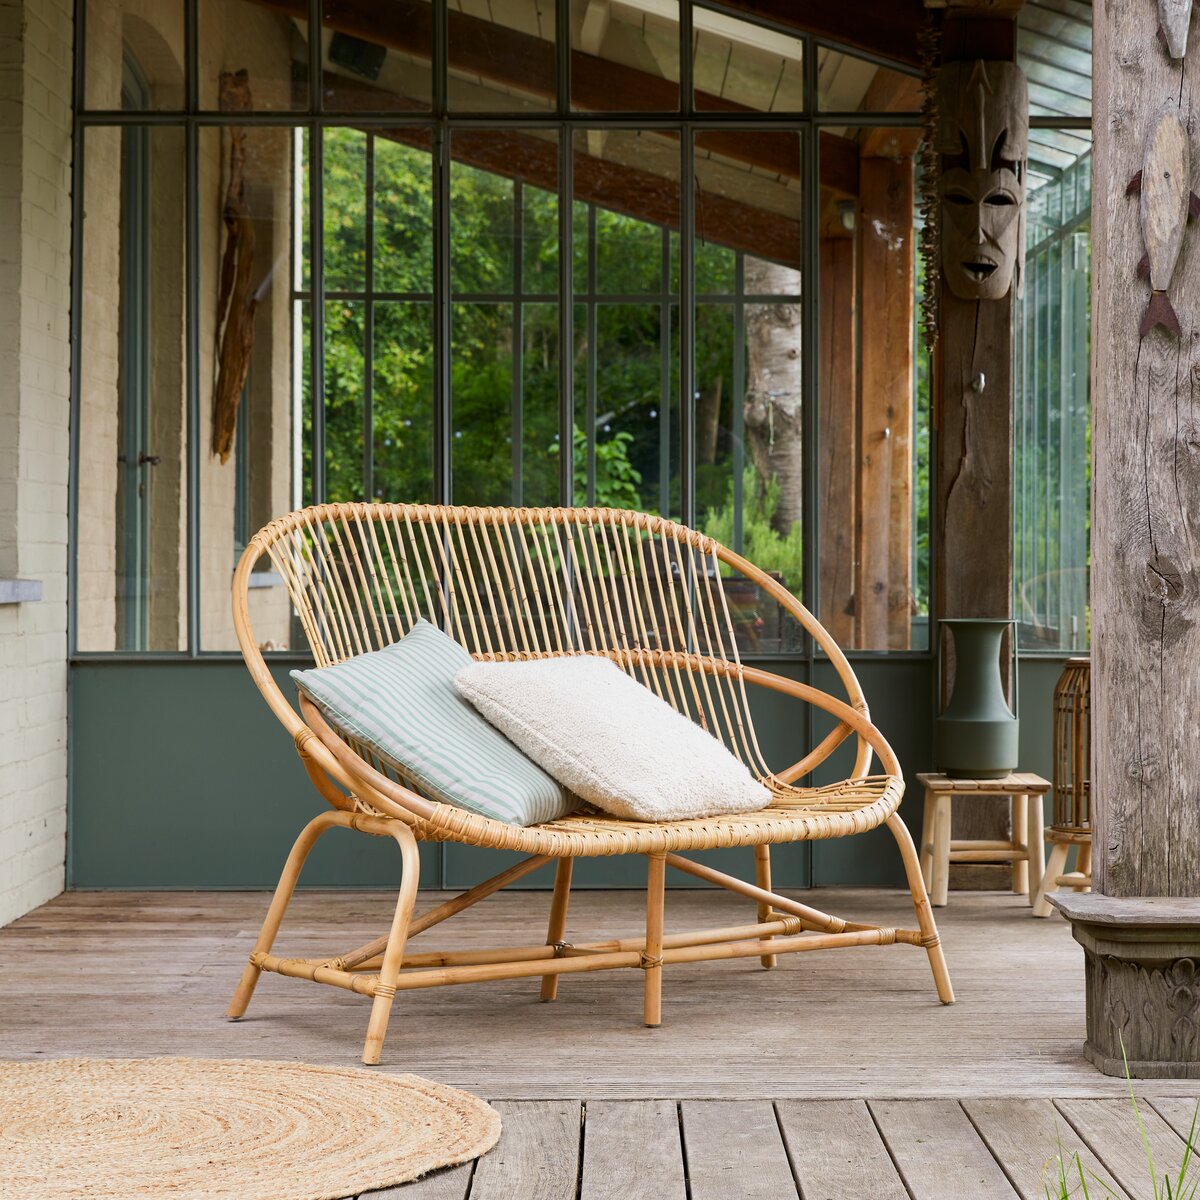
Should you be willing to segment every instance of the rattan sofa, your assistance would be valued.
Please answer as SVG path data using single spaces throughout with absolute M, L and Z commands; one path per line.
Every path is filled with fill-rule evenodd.
M 659 1025 L 663 969 L 676 963 L 755 956 L 771 967 L 779 954 L 849 946 L 907 944 L 927 952 L 940 1001 L 952 1004 L 953 993 L 913 842 L 897 811 L 905 786 L 895 754 L 873 724 L 855 673 L 826 630 L 780 583 L 705 535 L 653 515 L 611 509 L 519 509 L 349 503 L 314 506 L 272 521 L 249 542 L 233 578 L 234 619 L 244 659 L 261 693 L 291 737 L 315 789 L 331 806 L 306 825 L 291 850 L 265 921 L 227 1015 L 242 1017 L 262 971 L 338 986 L 374 998 L 362 1062 L 378 1063 L 395 992 L 478 981 L 540 976 L 542 999 L 554 1000 L 561 975 L 626 966 L 644 972 L 644 1024 Z M 602 654 L 721 739 L 773 793 L 769 807 L 749 814 L 661 823 L 632 822 L 588 810 L 530 828 L 506 824 L 421 796 L 362 747 L 336 733 L 307 698 L 296 708 L 275 682 L 254 635 L 248 603 L 252 572 L 264 555 L 282 579 L 318 667 L 394 643 L 422 616 L 441 627 L 478 659 L 517 659 L 566 654 Z M 335 958 L 287 958 L 272 954 L 273 942 L 313 843 L 335 826 L 397 841 L 403 863 L 399 897 L 389 933 Z M 771 891 L 770 845 L 862 834 L 884 824 L 896 838 L 915 909 L 916 929 L 888 928 L 843 920 Z M 488 951 L 415 952 L 411 939 L 550 861 L 557 865 L 545 942 Z M 724 579 L 734 574 L 752 582 L 813 638 L 835 669 L 844 699 L 741 661 Z M 645 936 L 571 945 L 565 938 L 573 862 L 578 857 L 641 854 L 648 862 Z M 519 852 L 527 857 L 470 890 L 414 917 L 420 841 L 453 842 Z M 749 693 L 760 686 L 829 713 L 834 727 L 813 748 L 783 770 L 767 767 L 750 716 Z M 664 933 L 664 874 L 668 865 L 755 902 L 755 920 L 718 929 Z M 689 859 L 685 853 L 717 847 L 753 847 L 754 884 Z M 805 787 L 804 781 L 849 739 L 854 760 L 844 781 Z

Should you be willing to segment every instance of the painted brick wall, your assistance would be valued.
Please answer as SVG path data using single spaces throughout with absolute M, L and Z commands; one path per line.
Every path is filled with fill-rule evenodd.
M 70 159 L 71 154 L 72 7 L 69 0 L 0 0 L 0 576 L 41 580 L 44 590 L 41 602 L 0 606 L 0 926 L 55 895 L 63 888 L 66 832 L 67 756 L 67 507 L 69 440 Z

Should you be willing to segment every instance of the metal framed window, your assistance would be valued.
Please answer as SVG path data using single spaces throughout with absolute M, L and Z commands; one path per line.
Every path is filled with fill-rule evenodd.
M 731 332 L 731 541 L 739 546 L 745 509 L 743 411 L 748 308 L 766 303 L 797 306 L 803 395 L 803 599 L 816 611 L 816 465 L 819 436 L 812 401 L 817 387 L 817 265 L 819 152 L 822 131 L 917 126 L 916 112 L 835 111 L 818 76 L 819 62 L 841 55 L 897 73 L 907 68 L 842 48 L 766 20 L 726 9 L 716 0 L 682 0 L 677 19 L 679 108 L 601 111 L 572 107 L 571 0 L 555 0 L 554 99 L 544 110 L 471 111 L 452 95 L 449 49 L 453 20 L 446 0 L 428 5 L 430 90 L 427 105 L 349 107 L 327 80 L 321 37 L 309 37 L 306 78 L 290 108 L 229 113 L 216 110 L 200 78 L 203 0 L 183 0 L 183 80 L 181 105 L 155 98 L 136 110 L 87 105 L 87 11 L 104 0 L 78 0 L 74 186 L 76 247 L 81 234 L 86 186 L 85 131 L 109 128 L 181 131 L 185 146 L 184 217 L 186 456 L 183 487 L 186 612 L 180 646 L 164 655 L 226 653 L 233 647 L 212 647 L 202 635 L 202 462 L 209 397 L 202 390 L 201 358 L 209 349 L 198 296 L 208 251 L 202 244 L 202 146 L 226 127 L 291 130 L 296 162 L 291 283 L 293 382 L 307 415 L 294 429 L 292 495 L 298 502 L 330 498 L 327 327 L 331 302 L 355 306 L 364 326 L 358 494 L 374 497 L 380 477 L 375 327 L 386 304 L 426 305 L 429 324 L 429 494 L 420 499 L 463 502 L 454 492 L 454 330 L 456 304 L 507 306 L 513 319 L 507 502 L 594 502 L 600 473 L 596 428 L 604 424 L 602 326 L 613 305 L 645 305 L 657 309 L 658 436 L 651 447 L 639 442 L 636 453 L 655 457 L 654 488 L 641 502 L 693 524 L 700 518 L 695 454 L 697 311 L 705 306 L 728 315 Z M 728 135 L 784 132 L 798 136 L 798 261 L 804 281 L 797 294 L 757 293 L 746 286 L 747 250 L 732 250 L 732 281 L 723 289 L 703 291 L 697 277 L 696 136 L 716 132 Z M 512 282 L 498 289 L 457 289 L 453 276 L 453 205 L 454 139 L 464 131 L 497 135 L 529 130 L 557 147 L 554 190 L 559 251 L 552 290 L 524 278 L 519 239 L 534 186 L 518 178 L 511 189 L 511 222 L 518 243 Z M 652 289 L 610 293 L 599 287 L 596 272 L 605 205 L 576 189 L 574 139 L 589 129 L 605 137 L 629 130 L 676 138 L 679 147 L 674 218 L 657 226 L 660 283 Z M 800 104 L 782 112 L 698 106 L 692 77 L 697 28 L 717 19 L 740 22 L 794 42 L 803 70 Z M 376 287 L 374 265 L 379 249 L 372 213 L 379 145 L 398 131 L 426 141 L 431 182 L 429 286 L 405 291 Z M 368 269 L 362 287 L 330 287 L 326 267 L 324 164 L 330 130 L 353 129 L 364 141 L 367 188 L 363 234 Z M 537 306 L 555 305 L 557 408 L 557 485 L 554 497 L 531 496 L 524 460 L 533 452 L 526 441 L 525 336 Z M 80 305 L 74 305 L 73 406 L 80 412 Z M 79 423 L 76 419 L 72 477 L 73 546 L 78 548 Z M 72 653 L 81 654 L 75 631 L 79 600 L 76 571 L 71 584 Z M 308 0 L 306 30 L 322 30 L 321 3 Z M 808 656 L 812 647 L 797 642 L 787 652 Z M 81 267 L 75 264 L 76 297 L 83 293 Z M 583 430 L 582 454 L 574 453 L 577 425 Z

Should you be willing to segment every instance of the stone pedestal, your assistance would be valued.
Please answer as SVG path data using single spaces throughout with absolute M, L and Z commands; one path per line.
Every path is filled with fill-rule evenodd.
M 1121 1076 L 1125 1071 L 1122 1043 L 1130 1075 L 1137 1078 L 1200 1078 L 1200 898 L 1114 898 L 1092 893 L 1063 893 L 1050 894 L 1049 900 L 1072 924 L 1073 935 L 1085 950 L 1087 1024 L 1086 1057 L 1105 1074 Z

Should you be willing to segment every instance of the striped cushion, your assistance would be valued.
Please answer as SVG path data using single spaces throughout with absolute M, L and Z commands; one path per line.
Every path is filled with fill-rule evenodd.
M 297 685 L 322 709 L 331 725 L 368 747 L 428 797 L 491 818 L 517 825 L 535 824 L 562 816 L 577 806 L 578 801 L 483 718 L 454 688 L 454 675 L 473 660 L 462 646 L 422 619 L 403 639 L 379 651 L 367 653 L 330 667 L 290 672 Z

